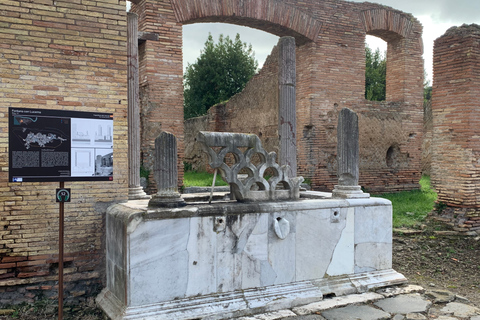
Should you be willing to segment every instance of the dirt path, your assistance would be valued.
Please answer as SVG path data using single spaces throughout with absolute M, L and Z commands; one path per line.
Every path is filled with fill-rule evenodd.
M 448 229 L 445 226 L 433 221 L 429 221 L 426 228 L 421 234 L 409 235 L 395 233 L 393 240 L 393 268 L 406 276 L 411 284 L 417 284 L 427 289 L 433 288 L 447 290 L 467 298 L 475 305 L 480 307 L 480 237 L 452 236 L 446 236 L 438 235 L 435 231 Z

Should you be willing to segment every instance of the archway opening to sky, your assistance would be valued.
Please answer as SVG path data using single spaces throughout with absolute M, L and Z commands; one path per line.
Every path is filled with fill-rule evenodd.
M 265 60 L 271 52 L 274 46 L 277 44 L 279 37 L 270 33 L 249 27 L 223 23 L 197 23 L 191 24 L 183 25 L 183 69 L 185 70 L 188 64 L 193 64 L 200 55 L 210 32 L 216 43 L 222 33 L 224 37 L 230 36 L 230 39 L 235 39 L 237 33 L 240 34 L 241 40 L 249 45 L 251 44 L 260 68 L 262 67 Z

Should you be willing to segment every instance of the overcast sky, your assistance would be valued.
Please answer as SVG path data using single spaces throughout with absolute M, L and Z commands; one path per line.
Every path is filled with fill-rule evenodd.
M 376 1 L 372 0 L 369 2 L 374 2 L 386 5 L 414 15 L 420 21 L 424 28 L 424 35 L 423 33 L 425 67 L 429 79 L 431 79 L 432 73 L 432 65 L 433 43 L 434 40 L 444 34 L 446 30 L 452 26 L 459 26 L 465 23 L 469 24 L 473 23 L 480 24 L 480 0 L 380 0 Z M 242 41 L 252 44 L 256 58 L 261 66 L 278 40 L 278 37 L 258 30 L 234 25 L 215 23 L 199 23 L 191 25 L 184 25 L 184 68 L 187 63 L 194 63 L 203 48 L 209 32 L 211 32 L 215 41 L 217 41 L 219 34 L 229 35 L 231 38 L 235 38 L 236 33 L 240 33 Z M 385 50 L 386 46 L 381 47 L 382 41 L 375 41 L 376 37 L 368 37 L 367 41 L 371 47 L 375 48 L 380 45 L 381 50 Z M 352 0 L 356 2 L 364 2 L 361 0 Z

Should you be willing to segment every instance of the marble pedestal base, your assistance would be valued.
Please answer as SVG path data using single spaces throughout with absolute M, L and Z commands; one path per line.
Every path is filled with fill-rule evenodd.
M 97 298 L 97 302 L 111 319 L 222 319 L 292 307 L 321 300 L 324 295 L 359 293 L 374 288 L 397 284 L 407 281 L 402 275 L 392 270 L 392 244 L 391 203 L 386 199 L 370 198 L 366 199 L 320 199 L 278 202 L 234 203 L 226 202 L 207 205 L 190 205 L 180 208 L 150 208 L 147 201 L 137 200 L 112 206 L 107 210 L 106 225 L 107 230 L 106 241 L 107 252 L 106 263 L 107 286 Z
M 332 192 L 332 197 L 334 198 L 349 199 L 354 199 L 369 198 L 370 194 L 369 193 L 365 193 L 362 191 L 360 186 L 349 186 L 335 185 L 335 187 L 333 191 Z
M 115 295 L 106 288 L 97 296 L 97 302 L 112 320 L 122 319 L 141 320 L 139 319 L 162 320 L 211 319 L 227 319 L 277 310 L 291 308 L 322 300 L 324 295 L 333 295 L 338 296 L 365 292 L 369 289 L 406 283 L 407 279 L 402 275 L 391 269 L 383 271 L 314 280 L 310 281 L 295 282 L 290 284 L 250 289 L 226 294 L 221 293 L 204 296 L 188 298 L 137 307 L 127 307 L 119 301 Z

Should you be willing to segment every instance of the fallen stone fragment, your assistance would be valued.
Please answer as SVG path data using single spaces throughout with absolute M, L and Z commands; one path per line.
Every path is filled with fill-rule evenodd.
M 462 303 L 470 303 L 470 300 L 468 298 L 458 295 L 456 295 L 455 298 L 456 301 Z
M 441 309 L 441 313 L 442 312 L 447 315 L 452 315 L 458 317 L 470 317 L 478 315 L 480 315 L 480 309 L 462 303 L 454 302 L 450 302 L 452 303 L 448 303 L 445 307 Z
M 432 299 L 434 303 L 446 303 L 451 302 L 455 300 L 455 294 L 449 291 L 445 290 L 435 289 L 436 290 L 431 290 L 426 292 L 425 294 L 428 298 Z
M 377 291 L 377 293 L 382 294 L 383 296 L 388 298 L 402 294 L 421 293 L 425 292 L 425 290 L 423 287 L 416 285 L 407 285 L 405 286 L 401 286 L 391 287 L 383 289 Z
M 427 318 L 423 315 L 419 313 L 409 313 L 407 314 L 405 319 L 408 320 L 426 320 Z

